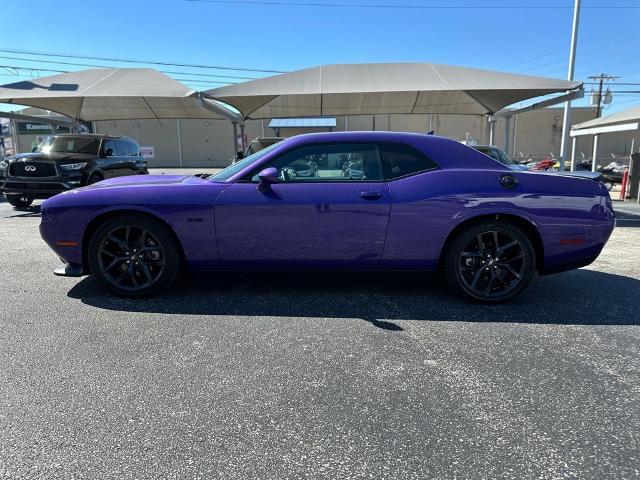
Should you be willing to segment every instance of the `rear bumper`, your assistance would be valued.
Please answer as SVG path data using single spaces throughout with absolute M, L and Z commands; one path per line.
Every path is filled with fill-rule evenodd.
M 539 275 L 548 275 L 576 269 L 586 266 L 592 263 L 596 260 L 599 255 L 601 251 L 602 247 L 596 253 L 583 257 L 576 258 L 571 260 L 547 266 L 543 266 L 539 271 Z
M 539 270 L 540 275 L 546 275 L 580 268 L 588 265 L 597 259 L 609 238 L 615 226 L 615 219 L 610 221 L 598 222 L 584 237 L 585 240 L 583 244 L 577 245 L 568 244 L 560 245 L 560 236 L 552 236 L 554 245 L 552 251 L 545 255 L 544 265 Z

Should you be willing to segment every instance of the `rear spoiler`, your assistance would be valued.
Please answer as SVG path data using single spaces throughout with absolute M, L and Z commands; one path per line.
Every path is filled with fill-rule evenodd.
M 595 181 L 602 181 L 603 177 L 602 172 L 580 171 L 556 171 L 555 174 L 567 176 L 578 177 L 582 178 L 591 179 Z

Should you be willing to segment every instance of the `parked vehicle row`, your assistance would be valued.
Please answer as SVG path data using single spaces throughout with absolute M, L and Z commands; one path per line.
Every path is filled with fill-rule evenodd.
M 103 180 L 120 176 L 144 174 L 148 173 L 146 160 L 140 155 L 138 143 L 129 137 L 87 134 L 61 134 L 54 137 L 43 151 L 15 155 L 7 157 L 0 163 L 0 192 L 4 193 L 9 203 L 17 207 L 27 207 L 36 199 L 48 198 L 61 192 L 99 182 Z

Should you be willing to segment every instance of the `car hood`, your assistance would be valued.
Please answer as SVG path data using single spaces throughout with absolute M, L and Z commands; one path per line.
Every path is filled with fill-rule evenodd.
M 90 186 L 83 187 L 82 190 L 102 189 L 109 188 L 120 188 L 153 187 L 166 185 L 189 184 L 196 184 L 209 181 L 190 175 L 133 175 L 131 176 L 125 176 L 101 181 Z
M 96 157 L 95 155 L 72 153 L 49 153 L 35 152 L 33 153 L 24 153 L 15 155 L 9 160 L 18 162 L 21 161 L 48 161 L 55 162 L 59 161 L 80 160 L 85 161 Z

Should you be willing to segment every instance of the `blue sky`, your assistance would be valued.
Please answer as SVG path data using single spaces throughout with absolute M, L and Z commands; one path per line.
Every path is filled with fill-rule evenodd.
M 151 1 L 33 0 L 27 1 L 6 0 L 1 4 L 2 20 L 0 48 L 85 55 L 288 71 L 320 64 L 379 62 L 428 61 L 562 78 L 566 77 L 573 0 L 400 0 L 298 0 L 303 3 L 344 3 L 365 5 L 446 6 L 450 8 L 373 8 L 264 5 L 177 0 Z M 619 82 L 640 84 L 640 8 L 611 8 L 640 6 L 637 0 L 583 0 L 575 77 L 583 81 L 590 75 L 605 73 L 620 76 Z M 206 70 L 182 67 L 163 67 L 184 73 L 171 75 L 175 78 L 202 80 L 198 82 L 185 82 L 195 89 L 202 90 L 222 85 L 214 80 L 236 82 L 241 80 L 195 76 L 206 75 L 263 76 L 267 73 Z M 1 65 L 74 70 L 84 67 L 46 64 L 45 57 L 0 52 Z M 606 113 L 640 104 L 640 94 L 616 94 Z M 117 66 L 136 66 L 132 64 L 49 57 L 49 60 Z M 0 84 L 15 81 L 10 72 L 0 70 Z M 22 78 L 53 73 L 18 70 Z M 612 87 L 615 90 L 640 90 L 640 85 Z M 546 8 L 486 8 L 491 7 L 524 7 L 533 5 Z M 16 60 L 1 57 L 16 57 L 38 61 Z M 297 0 L 281 0 L 283 4 Z

